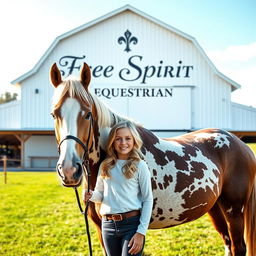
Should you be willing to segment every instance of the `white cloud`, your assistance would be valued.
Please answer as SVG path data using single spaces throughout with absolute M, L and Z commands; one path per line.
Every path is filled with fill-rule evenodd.
M 237 61 L 241 62 L 245 62 L 250 60 L 254 58 L 256 58 L 256 42 L 246 45 L 239 45 L 231 46 L 225 49 L 223 49 L 213 50 L 208 52 L 209 56 L 216 61 L 225 62 Z
M 214 64 L 218 70 L 227 76 L 241 85 L 241 89 L 238 90 L 232 93 L 232 100 L 239 103 L 256 107 L 256 74 L 256 42 L 245 45 L 238 45 L 227 47 L 229 48 L 208 51 L 207 54 Z

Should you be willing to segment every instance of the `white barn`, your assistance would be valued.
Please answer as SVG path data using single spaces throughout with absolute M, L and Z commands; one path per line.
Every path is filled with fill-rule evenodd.
M 58 37 L 54 41 L 32 70 L 17 78 L 12 83 L 21 86 L 21 100 L 2 105 L 0 105 L 0 146 L 6 149 L 6 145 L 16 145 L 20 152 L 21 166 L 25 168 L 53 168 L 57 159 L 57 153 L 52 120 L 50 114 L 53 89 L 49 81 L 49 70 L 52 64 L 56 62 L 64 77 L 70 75 L 78 75 L 81 64 L 86 61 L 91 67 L 92 77 L 90 88 L 95 94 L 115 111 L 121 114 L 126 115 L 144 124 L 148 128 L 162 137 L 168 137 L 207 127 L 216 127 L 225 129 L 234 133 L 241 137 L 255 136 L 256 122 L 256 109 L 231 102 L 231 93 L 241 86 L 220 72 L 219 72 L 194 38 L 161 21 L 142 12 L 129 5 L 123 7 L 81 26 Z

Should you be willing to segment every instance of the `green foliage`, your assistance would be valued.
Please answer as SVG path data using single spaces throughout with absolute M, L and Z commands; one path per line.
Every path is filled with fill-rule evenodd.
M 17 100 L 18 94 L 16 93 L 11 94 L 10 92 L 6 92 L 3 94 L 1 94 L 0 99 L 0 104 L 6 103 L 12 101 Z
M 0 179 L 0 255 L 11 256 L 77 256 L 88 255 L 87 239 L 85 229 L 84 220 L 78 209 L 73 189 L 61 187 L 55 173 L 33 172 L 12 172 L 8 173 L 7 185 L 4 185 L 3 174 L 1 171 Z M 145 256 L 214 256 L 219 256 L 224 254 L 224 246 L 219 236 L 212 226 L 206 215 L 198 220 L 172 228 L 159 230 L 149 230 L 146 237 Z M 92 240 L 94 256 L 103 256 L 93 223 L 90 223 L 90 228 Z

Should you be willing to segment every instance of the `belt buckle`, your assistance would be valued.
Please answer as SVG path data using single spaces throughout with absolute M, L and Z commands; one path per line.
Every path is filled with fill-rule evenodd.
M 123 219 L 123 218 L 122 214 L 113 214 L 112 217 L 113 220 L 116 221 L 122 221 Z

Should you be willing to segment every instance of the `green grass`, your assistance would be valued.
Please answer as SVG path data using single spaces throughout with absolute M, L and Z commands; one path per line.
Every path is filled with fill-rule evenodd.
M 256 143 L 248 143 L 247 145 L 251 148 L 255 155 L 256 153 Z
M 1 171 L 0 176 L 0 255 L 13 256 L 21 256 L 38 255 L 51 256 L 55 255 L 68 256 L 88 255 L 87 239 L 85 229 L 83 216 L 80 213 L 76 203 L 75 195 L 73 189 L 65 188 L 60 185 L 55 173 L 33 172 L 12 172 L 8 173 L 8 180 L 5 186 L 3 179 L 3 174 Z M 196 221 L 176 227 L 160 230 L 149 230 L 146 239 L 145 255 L 150 256 L 178 256 L 194 256 L 199 255 L 216 256 L 224 254 L 224 247 L 219 236 L 212 226 L 207 216 L 205 216 Z M 102 253 L 93 224 L 90 224 L 94 256 L 102 255 Z

